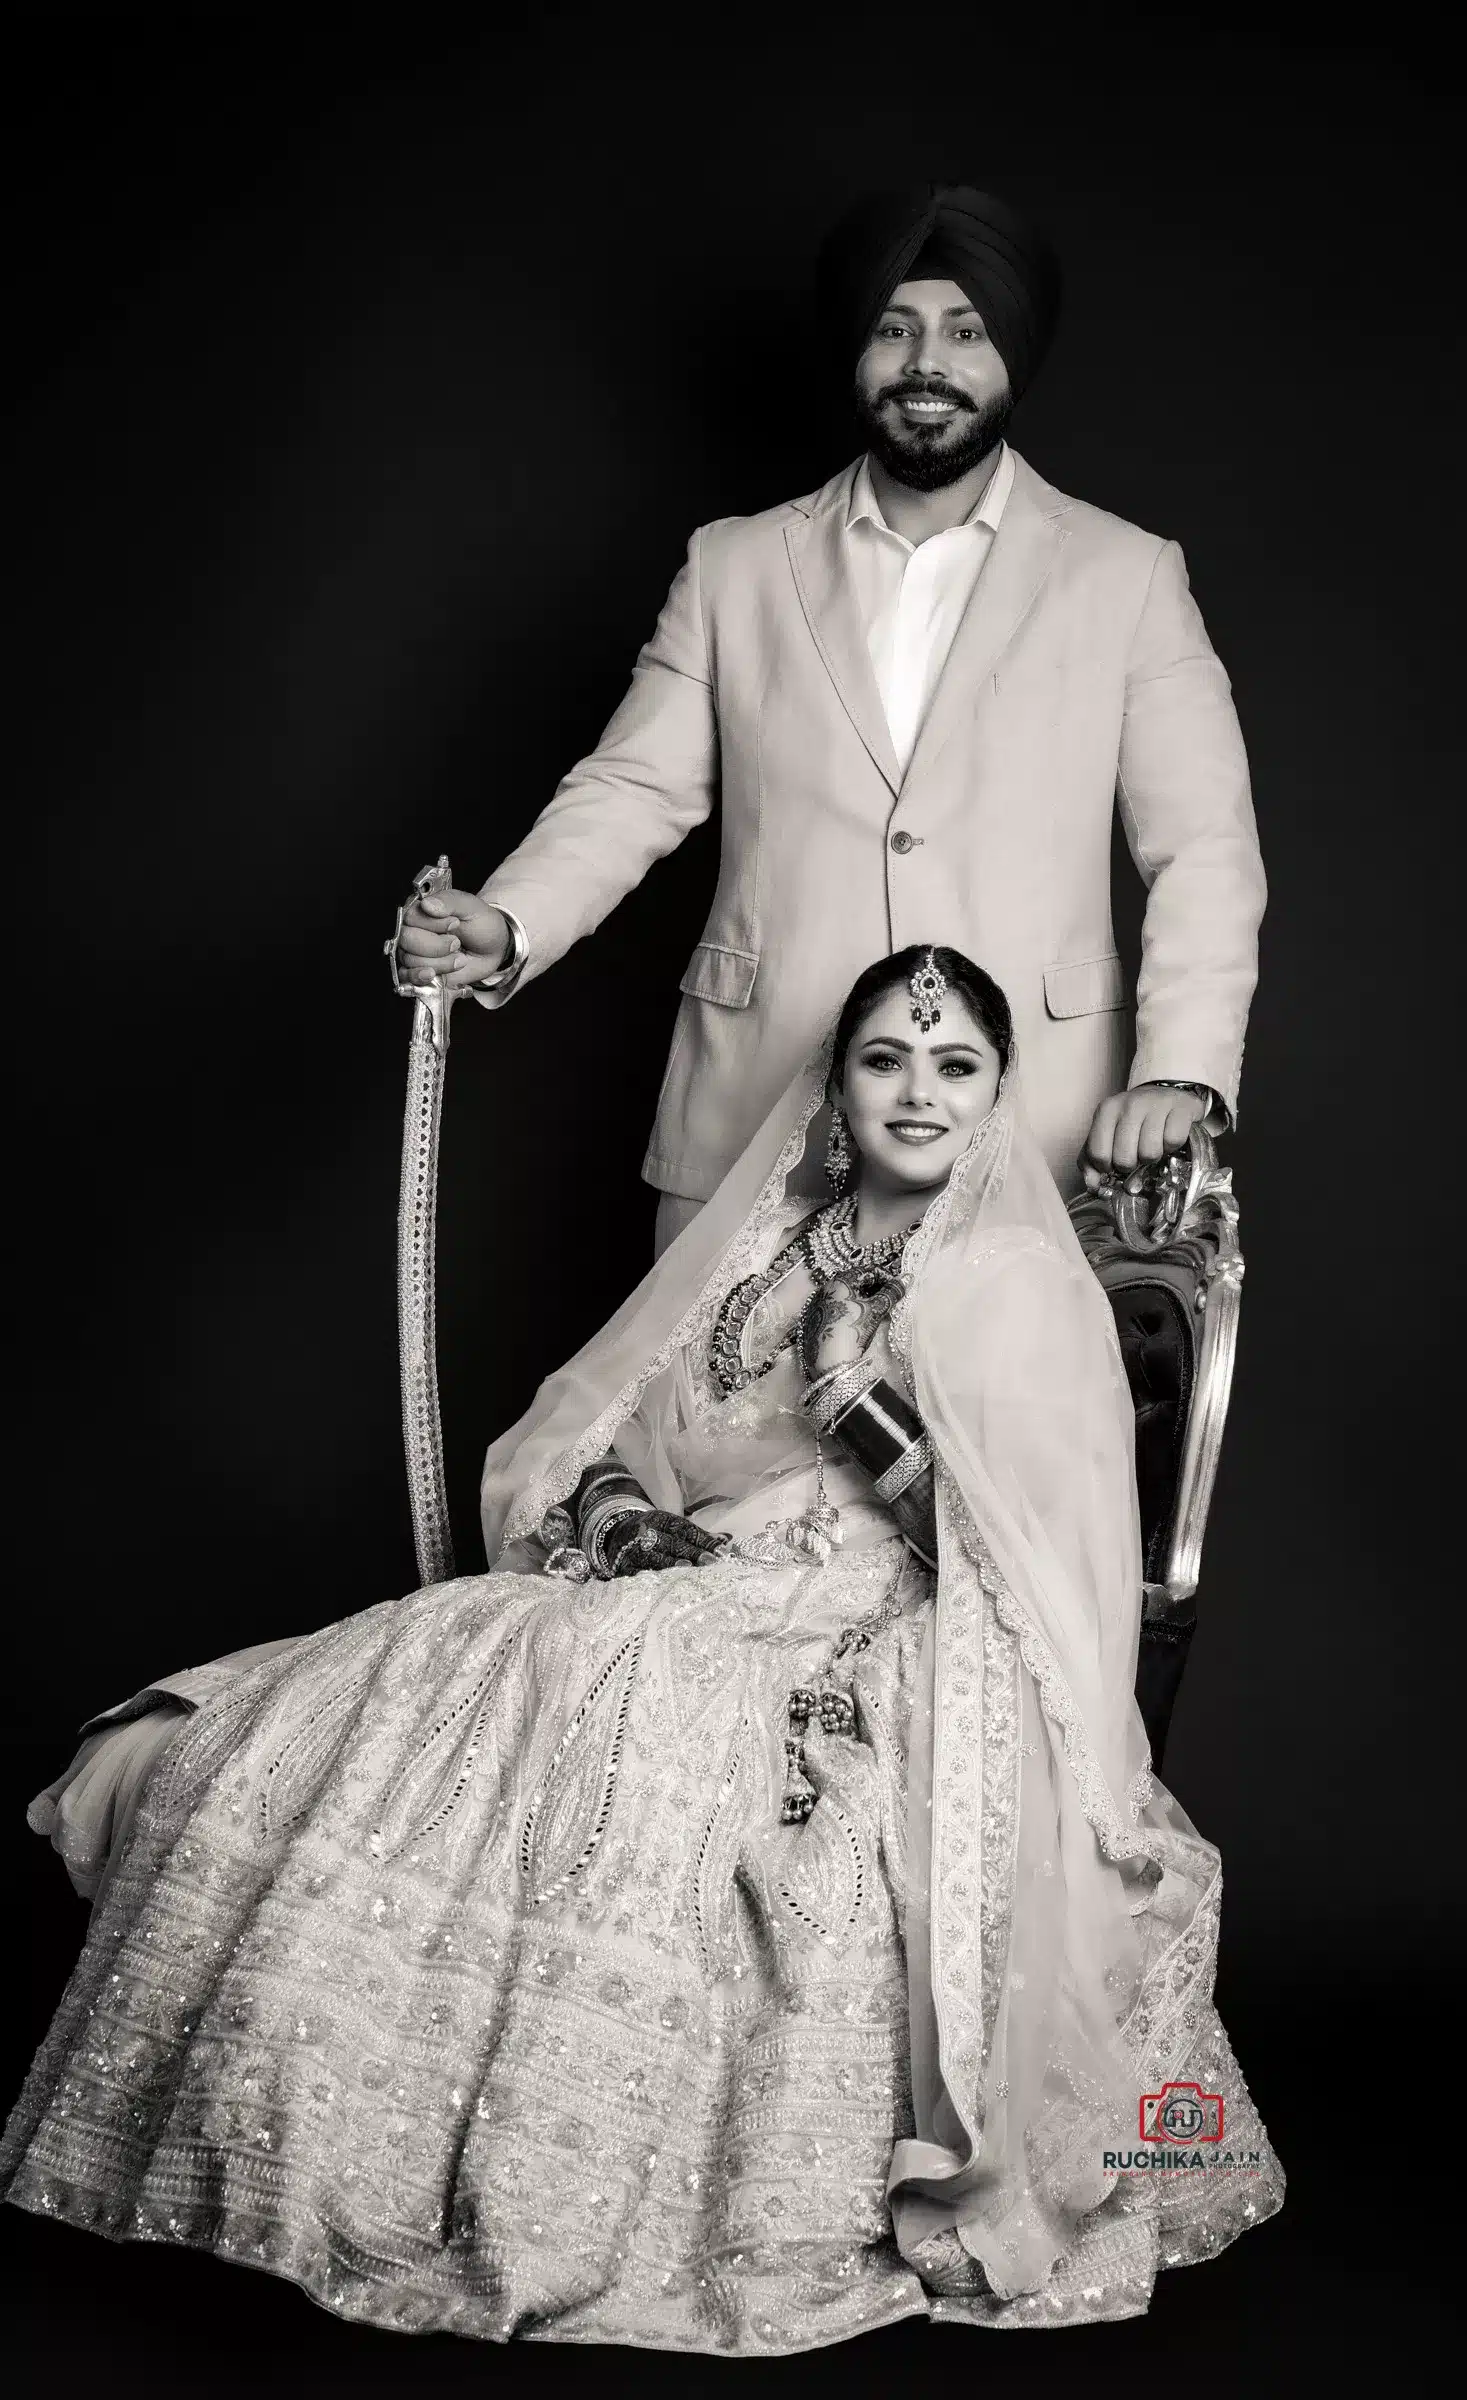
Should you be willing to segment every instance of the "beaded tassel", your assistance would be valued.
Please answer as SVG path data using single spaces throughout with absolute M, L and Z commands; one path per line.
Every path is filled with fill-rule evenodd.
M 812 1717 L 818 1719 L 822 1732 L 849 1738 L 855 1736 L 855 1703 L 850 1692 L 828 1683 L 818 1688 L 798 1687 L 790 1692 L 787 1705 L 788 1729 L 785 1740 L 785 1777 L 780 1820 L 787 1825 L 804 1823 L 813 1811 L 817 1795 L 805 1772 L 804 1738 Z
M 788 1728 L 785 1740 L 785 1777 L 781 1808 L 781 1822 L 787 1825 L 804 1823 L 813 1811 L 817 1795 L 804 1772 L 804 1733 L 815 1707 L 815 1693 L 801 1687 L 790 1692 L 788 1703 Z

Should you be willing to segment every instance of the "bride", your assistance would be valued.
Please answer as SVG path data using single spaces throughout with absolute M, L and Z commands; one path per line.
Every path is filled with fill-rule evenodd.
M 929 948 L 881 960 L 856 982 L 833 1033 L 712 1198 L 619 1312 L 488 1452 L 482 1506 L 492 1569 L 156 1684 L 95 1725 L 75 1765 L 32 1810 L 97 1901 L 88 1941 L 5 2135 L 0 2187 L 17 2204 L 114 2237 L 180 2242 L 285 2275 L 340 2315 L 396 2328 L 756 2355 L 821 2346 L 907 2315 L 1018 2328 L 1144 2313 L 1159 2268 L 1197 2261 L 1279 2208 L 1284 2184 L 1213 2006 L 1219 1858 L 1151 1775 L 1133 1689 L 1141 1592 L 1130 1401 L 1108 1310 L 1023 1118 L 1004 995 L 962 955 Z M 811 1199 L 806 1143 L 829 1097 L 831 1203 Z M 1173 2082 L 1192 2112 L 1155 2113 Z

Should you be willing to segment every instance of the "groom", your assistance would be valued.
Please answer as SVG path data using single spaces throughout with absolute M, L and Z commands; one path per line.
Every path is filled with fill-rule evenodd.
M 853 391 L 865 453 L 810 496 L 700 527 L 608 730 L 477 896 L 462 891 L 406 911 L 400 970 L 499 1005 L 588 931 L 717 804 L 722 818 L 722 870 L 708 922 L 689 962 L 644 1174 L 660 1191 L 659 1248 L 713 1191 L 864 966 L 916 940 L 960 948 L 993 974 L 1012 1002 L 1030 1117 L 1062 1190 L 1076 1189 L 1081 1167 L 1128 1169 L 1233 1118 L 1264 891 L 1245 754 L 1226 675 L 1209 642 L 1177 546 L 1053 489 L 1005 441 L 1012 409 L 1042 362 L 1057 316 L 1059 271 L 1044 241 L 998 200 L 969 188 L 926 187 L 861 201 L 826 238 L 817 275 L 820 327 Z M 1148 892 L 1130 1068 L 1126 992 L 1112 929 L 1109 872 L 1114 808 Z

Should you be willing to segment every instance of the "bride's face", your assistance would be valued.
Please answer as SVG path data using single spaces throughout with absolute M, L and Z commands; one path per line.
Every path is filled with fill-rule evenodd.
M 917 1027 L 906 988 L 898 987 L 883 997 L 862 1021 L 848 1050 L 839 1094 L 860 1161 L 863 1187 L 917 1196 L 940 1189 L 995 1099 L 1002 1071 L 1001 1055 L 955 990 L 943 998 L 939 1020 L 925 1033 Z

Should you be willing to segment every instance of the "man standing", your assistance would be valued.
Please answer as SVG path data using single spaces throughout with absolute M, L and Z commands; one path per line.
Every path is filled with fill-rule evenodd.
M 817 280 L 823 329 L 851 368 L 865 454 L 812 496 L 698 529 L 625 697 L 595 751 L 573 768 L 524 840 L 482 888 L 406 912 L 401 971 L 498 1005 L 593 926 L 719 802 L 723 863 L 710 917 L 689 962 L 644 1174 L 660 1191 L 659 1247 L 713 1191 L 857 974 L 877 956 L 920 940 L 962 948 L 999 980 L 1013 1006 L 1030 1115 L 1062 1189 L 1075 1189 L 1082 1144 L 1091 1170 L 1158 1158 L 1203 1118 L 1216 1130 L 1232 1122 L 1265 893 L 1241 730 L 1175 545 L 1055 491 L 1003 439 L 1013 407 L 1042 360 L 1057 314 L 1059 274 L 1046 244 L 1001 202 L 969 188 L 929 186 L 861 201 L 826 239 Z M 1148 896 L 1129 1074 L 1124 981 L 1110 918 L 1110 835 L 1116 805 Z

